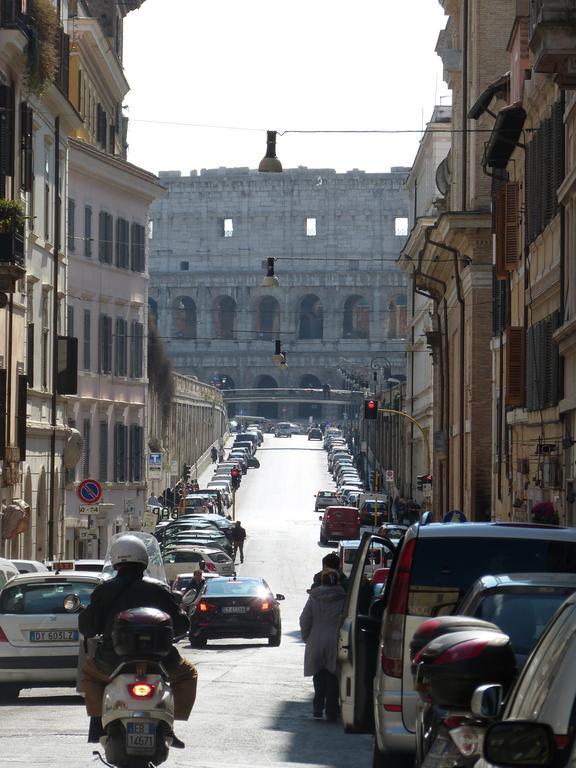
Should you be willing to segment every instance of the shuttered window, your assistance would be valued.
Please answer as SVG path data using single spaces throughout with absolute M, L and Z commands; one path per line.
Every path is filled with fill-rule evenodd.
M 506 333 L 506 375 L 505 404 L 510 407 L 522 407 L 524 403 L 524 327 L 508 327 Z
M 121 217 L 116 220 L 116 266 L 121 268 L 128 269 L 130 265 L 129 240 L 129 222 Z
M 112 373 L 112 346 L 113 342 L 112 337 L 112 320 L 109 316 L 101 314 L 99 320 L 98 369 L 100 373 Z
M 143 272 L 145 271 L 145 229 L 143 225 L 135 223 L 133 223 L 131 227 L 131 267 L 132 271 Z
M 99 426 L 99 480 L 103 482 L 108 481 L 108 422 L 105 420 L 101 420 Z
M 128 446 L 127 442 L 128 432 L 128 428 L 124 425 L 120 423 L 116 423 L 114 429 L 114 482 L 127 482 L 128 457 Z
M 127 338 L 128 325 L 126 320 L 122 318 L 116 318 L 116 345 L 115 372 L 117 376 L 123 377 L 127 376 L 127 363 L 128 361 Z
M 83 421 L 83 451 L 82 464 L 83 478 L 85 479 L 90 477 L 90 451 L 91 429 L 91 423 L 89 418 L 85 418 Z
M 21 187 L 23 191 L 32 191 L 33 185 L 33 109 L 25 102 L 21 102 L 21 152 L 20 156 L 21 162 Z
M 564 178 L 564 135 L 563 108 L 560 101 L 553 105 L 551 116 L 542 122 L 532 135 L 533 139 L 526 145 L 525 174 L 525 233 L 526 241 L 529 245 L 550 222 L 558 211 L 557 191 Z
M 0 197 L 6 197 L 6 177 L 13 177 L 14 173 L 14 153 L 15 149 L 14 120 L 14 90 L 6 85 L 0 85 Z
M 520 229 L 520 209 L 519 205 L 520 185 L 516 182 L 502 184 L 496 193 L 495 204 L 496 254 L 496 275 L 498 279 L 506 279 L 509 273 L 517 268 L 521 256 Z
M 526 407 L 530 411 L 556 406 L 560 398 L 560 358 L 557 346 L 553 339 L 553 334 L 559 328 L 560 316 L 559 312 L 555 312 L 527 329 L 526 338 Z
M 102 210 L 99 215 L 99 260 L 102 262 L 112 264 L 113 242 L 113 216 Z
M 34 323 L 27 323 L 27 353 L 26 357 L 27 361 L 27 383 L 30 388 L 34 388 L 34 366 L 35 356 L 34 352 L 35 346 L 34 342 L 35 338 L 35 327 Z
M 85 371 L 91 371 L 91 314 L 90 310 L 84 310 L 83 323 L 83 367 Z
M 131 325 L 131 355 L 130 376 L 133 378 L 142 378 L 143 374 L 143 361 L 144 339 L 144 325 L 134 320 Z
M 84 209 L 84 255 L 88 257 L 92 256 L 92 210 L 91 206 L 86 205 Z
M 75 200 L 71 198 L 68 198 L 67 217 L 67 243 L 68 251 L 73 252 L 75 251 Z
M 143 428 L 137 425 L 130 425 L 130 480 L 137 483 L 143 479 L 142 467 L 143 465 Z

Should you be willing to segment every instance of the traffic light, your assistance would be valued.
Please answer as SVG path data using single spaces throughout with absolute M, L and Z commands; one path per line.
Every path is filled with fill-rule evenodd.
M 183 466 L 182 478 L 186 481 L 190 480 L 191 472 L 191 465 L 185 464 Z
M 231 472 L 232 484 L 232 488 L 236 490 L 239 487 L 240 483 L 240 470 L 236 468 L 232 468 Z
M 368 420 L 377 420 L 378 402 L 375 400 L 364 400 L 364 418 Z

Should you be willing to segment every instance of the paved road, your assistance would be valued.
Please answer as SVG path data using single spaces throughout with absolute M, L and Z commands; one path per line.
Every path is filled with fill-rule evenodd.
M 186 641 L 180 644 L 181 651 L 196 662 L 200 676 L 197 702 L 190 722 L 178 724 L 177 732 L 188 744 L 184 751 L 172 750 L 166 768 L 226 768 L 233 766 L 313 768 L 368 768 L 371 763 L 371 740 L 368 736 L 346 735 L 340 725 L 311 719 L 312 680 L 303 676 L 303 645 L 299 637 L 298 618 L 307 597 L 306 591 L 325 551 L 318 546 L 319 520 L 313 512 L 314 492 L 329 481 L 324 453 L 319 442 L 308 442 L 304 436 L 277 440 L 268 434 L 258 454 L 262 468 L 249 470 L 238 494 L 237 516 L 248 531 L 244 564 L 238 568 L 241 575 L 263 575 L 273 590 L 287 596 L 282 604 L 283 638 L 280 648 L 270 648 L 262 641 L 210 641 L 206 649 L 191 649 Z M 94 765 L 90 745 L 85 744 L 86 719 L 80 698 L 65 689 L 46 691 L 38 690 L 24 691 L 17 704 L 0 710 L 0 768 L 30 767 L 61 768 Z

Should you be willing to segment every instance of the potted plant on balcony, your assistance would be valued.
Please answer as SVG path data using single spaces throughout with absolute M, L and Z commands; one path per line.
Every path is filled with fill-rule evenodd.
M 30 21 L 30 33 L 28 47 L 27 85 L 30 91 L 41 96 L 54 80 L 57 71 L 59 60 L 59 37 L 60 25 L 57 10 L 51 0 L 34 0 Z
M 20 201 L 4 198 L 0 198 L 0 233 L 13 233 L 23 228 L 25 219 L 25 213 L 23 205 Z
M 532 508 L 531 515 L 532 522 L 539 524 L 555 525 L 559 525 L 559 517 L 552 502 L 547 501 L 536 502 Z

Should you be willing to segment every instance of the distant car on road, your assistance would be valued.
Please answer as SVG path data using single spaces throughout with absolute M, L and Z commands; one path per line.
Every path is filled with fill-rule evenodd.
M 282 437 L 286 437 L 291 438 L 292 436 L 292 431 L 291 424 L 286 422 L 280 422 L 276 425 L 274 434 L 276 438 Z
M 308 434 L 307 437 L 309 441 L 312 440 L 323 440 L 323 437 L 322 432 L 320 428 L 312 428 L 308 430 Z

